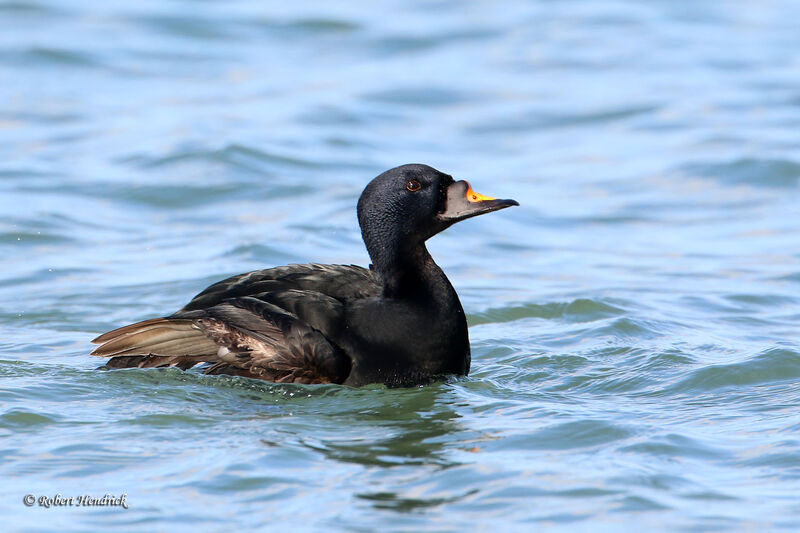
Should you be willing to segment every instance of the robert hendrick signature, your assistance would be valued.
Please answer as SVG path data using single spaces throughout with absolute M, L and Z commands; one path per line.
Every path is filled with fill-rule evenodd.
M 38 503 L 38 506 L 47 508 L 56 507 L 121 507 L 128 510 L 128 505 L 126 499 L 127 495 L 123 494 L 119 496 L 115 496 L 110 494 L 106 494 L 102 497 L 94 497 L 90 495 L 82 495 L 70 497 L 64 497 L 60 493 L 53 496 L 39 496 L 38 498 L 32 494 L 25 495 L 22 502 L 28 507 L 32 507 Z

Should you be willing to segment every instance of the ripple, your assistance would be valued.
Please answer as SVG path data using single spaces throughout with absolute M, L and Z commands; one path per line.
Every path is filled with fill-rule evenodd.
M 691 375 L 674 386 L 673 390 L 687 391 L 692 390 L 712 390 L 729 387 L 758 385 L 781 382 L 800 378 L 800 353 L 787 349 L 774 348 L 761 353 L 746 361 L 727 364 L 711 365 L 694 371 Z
M 255 27 L 267 30 L 270 34 L 284 36 L 297 39 L 311 36 L 338 35 L 345 35 L 355 33 L 362 29 L 362 25 L 354 21 L 342 18 L 320 17 L 309 17 L 290 20 L 276 19 L 258 19 L 250 23 Z
M 620 503 L 611 512 L 625 512 L 658 511 L 671 509 L 671 507 L 662 504 L 650 498 L 642 496 L 627 496 L 620 501 Z
M 296 117 L 299 122 L 323 126 L 343 126 L 347 125 L 354 126 L 366 123 L 362 114 L 350 109 L 335 105 L 320 105 L 304 111 Z
M 473 489 L 458 495 L 445 497 L 427 497 L 423 499 L 403 497 L 395 493 L 387 492 L 365 493 L 356 494 L 357 497 L 372 503 L 375 508 L 380 509 L 387 509 L 402 512 L 409 512 L 428 508 L 437 507 L 444 504 L 457 502 L 470 495 L 478 493 L 477 489 Z
M 694 164 L 685 166 L 680 170 L 686 174 L 716 179 L 723 183 L 735 185 L 748 185 L 759 187 L 791 188 L 797 186 L 800 181 L 800 164 L 794 161 L 783 159 L 765 159 L 743 158 L 727 162 L 719 163 Z
M 55 478 L 82 478 L 120 470 L 141 464 L 144 458 L 152 454 L 147 452 L 133 453 L 123 451 L 104 445 L 87 442 L 82 445 L 74 445 L 56 446 L 46 457 L 25 459 L 20 462 L 20 471 L 26 475 L 35 475 L 42 472 L 52 472 Z
M 616 424 L 601 420 L 585 419 L 552 425 L 545 428 L 533 431 L 525 435 L 505 438 L 502 443 L 498 444 L 498 448 L 505 450 L 516 449 L 539 450 L 571 450 L 595 447 L 625 439 L 632 434 L 630 430 Z
M 0 59 L 4 56 L 8 60 L 28 66 L 43 66 L 74 68 L 95 68 L 101 66 L 99 60 L 89 53 L 83 51 L 61 48 L 39 47 L 35 47 L 16 52 L 0 52 Z
M 624 452 L 647 454 L 659 457 L 684 457 L 719 460 L 731 455 L 729 451 L 716 447 L 709 446 L 689 437 L 675 433 L 652 436 L 644 441 L 629 445 L 622 448 Z
M 737 311 L 746 311 L 752 313 L 767 308 L 790 308 L 797 305 L 800 299 L 794 297 L 776 293 L 770 294 L 736 294 L 726 295 L 725 299 L 738 307 Z
M 71 111 L 65 111 L 61 110 L 53 111 L 34 111 L 26 110 L 21 112 L 0 113 L 0 119 L 24 122 L 39 125 L 49 124 L 56 125 L 76 123 L 85 119 L 85 115 Z M 34 173 L 28 173 L 30 178 L 34 178 L 39 177 Z M 12 171 L 8 174 L 15 177 Z M 4 172 L 0 174 L 1 175 L 7 174 Z
M 53 173 L 31 169 L 9 168 L 0 169 L 0 177 L 4 178 L 3 183 L 15 183 L 19 179 L 27 181 L 44 180 L 51 178 L 55 175 L 62 177 L 62 175 Z
M 182 414 L 148 414 L 128 419 L 124 418 L 119 421 L 124 424 L 137 425 L 152 427 L 173 427 L 184 426 L 201 427 L 210 426 L 215 423 L 214 419 Z
M 237 494 L 242 492 L 259 491 L 259 500 L 269 500 L 277 498 L 291 498 L 296 491 L 291 489 L 291 484 L 288 480 L 274 477 L 262 476 L 255 476 L 236 472 L 232 474 L 227 473 L 216 476 L 210 480 L 191 484 L 194 486 L 213 493 L 228 494 L 232 493 Z
M 201 40 L 228 40 L 240 38 L 234 32 L 227 28 L 225 23 L 221 23 L 218 19 L 207 18 L 183 13 L 179 15 L 163 15 L 141 16 L 136 19 L 140 24 L 159 33 L 175 36 Z
M 461 42 L 478 41 L 489 39 L 497 33 L 492 31 L 475 29 L 468 31 L 459 31 L 441 32 L 435 35 L 415 34 L 390 34 L 382 36 L 371 41 L 366 48 L 375 55 L 386 57 L 399 54 L 427 52 L 439 48 Z
M 590 334 L 595 336 L 606 335 L 620 340 L 624 340 L 656 338 L 664 335 L 675 328 L 674 324 L 663 321 L 641 318 L 623 317 L 612 321 L 606 325 L 592 330 Z
M 40 2 L 24 1 L 20 0 L 16 1 L 11 0 L 0 2 L 0 12 L 10 14 L 36 14 L 57 12 L 55 9 Z
M 302 261 L 301 257 L 288 253 L 284 249 L 258 244 L 249 244 L 247 245 L 240 245 L 225 253 L 223 257 L 234 257 L 243 259 L 251 262 L 268 264 L 287 263 L 297 263 Z
M 775 446 L 770 449 L 759 449 L 757 456 L 742 460 L 736 461 L 736 464 L 742 467 L 770 467 L 778 469 L 782 471 L 784 477 L 792 477 L 796 480 L 800 480 L 800 454 L 797 450 L 797 442 L 792 442 L 782 446 Z
M 561 128 L 583 126 L 598 123 L 606 124 L 629 119 L 638 116 L 650 114 L 658 110 L 658 106 L 645 105 L 643 106 L 634 106 L 608 110 L 572 114 L 568 113 L 555 113 L 548 111 L 536 111 L 523 114 L 516 114 L 503 118 L 474 125 L 469 128 L 469 132 L 481 134 L 518 133 L 527 131 L 546 130 Z
M 396 88 L 368 93 L 361 97 L 366 100 L 383 103 L 425 107 L 442 107 L 456 105 L 469 101 L 474 98 L 469 93 L 453 89 L 429 87 L 410 87 L 406 88 Z
M 555 319 L 562 318 L 569 322 L 590 322 L 621 315 L 625 313 L 624 309 L 605 302 L 588 299 L 578 299 L 568 303 L 528 304 L 495 308 L 479 313 L 473 313 L 469 315 L 470 325 L 476 325 L 509 322 L 527 318 Z
M 795 282 L 800 283 L 800 272 L 789 274 L 788 274 L 774 278 L 773 279 L 780 281 Z
M 20 409 L 13 409 L 1 415 L 0 416 L 0 428 L 18 431 L 29 429 L 33 429 L 57 423 L 60 417 L 33 412 Z
M 156 185 L 119 186 L 101 191 L 104 196 L 112 196 L 129 203 L 161 208 L 183 208 L 213 204 L 228 199 L 245 196 L 247 193 L 239 186 L 235 184 L 203 185 L 192 185 L 186 184 L 181 186 Z
M 22 231 L 0 232 L 0 244 L 12 244 L 22 246 L 33 246 L 45 244 L 57 244 L 70 242 L 75 239 L 62 235 L 53 233 L 38 231 L 20 230 Z
M 242 144 L 231 144 L 217 149 L 201 147 L 195 148 L 182 148 L 162 156 L 154 156 L 147 154 L 132 154 L 117 159 L 119 163 L 132 165 L 143 170 L 174 167 L 184 164 L 210 163 L 221 164 L 236 170 L 254 174 L 258 176 L 275 176 L 289 169 L 343 169 L 362 168 L 360 165 L 333 161 L 321 161 L 296 157 L 285 154 L 263 150 Z M 240 172 L 236 177 L 241 180 L 242 176 Z M 299 188 L 307 188 L 301 185 L 295 186 Z

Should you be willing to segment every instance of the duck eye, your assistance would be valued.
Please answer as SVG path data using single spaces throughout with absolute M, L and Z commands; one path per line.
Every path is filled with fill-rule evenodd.
M 415 179 L 411 179 L 413 180 L 409 180 L 406 184 L 406 189 L 411 192 L 416 192 L 420 190 L 421 189 L 421 185 L 419 181 Z

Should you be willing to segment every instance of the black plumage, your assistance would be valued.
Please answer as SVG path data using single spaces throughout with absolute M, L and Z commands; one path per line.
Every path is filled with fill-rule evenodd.
M 518 204 L 512 200 L 500 200 L 479 195 L 464 181 L 458 181 L 426 165 L 405 165 L 384 172 L 369 183 L 358 202 L 358 219 L 372 263 L 369 270 L 355 265 L 291 265 L 249 272 L 215 283 L 193 298 L 185 307 L 173 315 L 132 324 L 99 336 L 92 342 L 100 344 L 91 354 L 110 358 L 105 366 L 113 368 L 174 366 L 185 370 L 199 363 L 210 363 L 205 374 L 232 374 L 278 382 L 366 384 L 379 383 L 406 385 L 423 382 L 444 374 L 467 374 L 471 363 L 466 319 L 455 289 L 424 247 L 427 239 L 460 220 Z

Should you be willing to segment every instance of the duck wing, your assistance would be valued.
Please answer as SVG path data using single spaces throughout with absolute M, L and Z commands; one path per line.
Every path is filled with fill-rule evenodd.
M 250 297 L 229 299 L 207 309 L 183 312 L 176 316 L 145 321 L 118 329 L 98 337 L 94 342 L 102 344 L 93 351 L 92 355 L 111 357 L 106 366 L 112 368 L 176 366 L 185 370 L 199 363 L 214 363 L 204 371 L 208 374 L 232 374 L 278 382 L 301 383 L 341 383 L 346 379 L 351 367 L 350 359 L 320 332 L 293 314 L 272 304 Z
M 350 299 L 366 298 L 381 295 L 382 286 L 376 274 L 372 271 L 356 265 L 296 264 L 249 272 L 231 277 L 213 284 L 194 297 L 181 311 L 186 311 L 207 308 L 229 298 L 256 295 L 293 289 L 320 293 L 342 301 Z
M 100 336 L 92 342 L 100 344 L 91 354 L 111 358 L 105 366 L 112 368 L 176 366 L 184 370 L 202 362 L 214 364 L 204 371 L 209 374 L 233 374 L 280 382 L 314 383 L 343 382 L 350 372 L 351 360 L 335 342 L 344 332 L 344 300 L 380 295 L 381 289 L 376 276 L 370 270 L 350 265 L 311 265 L 288 266 L 250 272 L 218 282 L 197 295 L 188 305 L 170 317 L 149 320 L 123 327 Z

